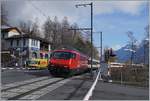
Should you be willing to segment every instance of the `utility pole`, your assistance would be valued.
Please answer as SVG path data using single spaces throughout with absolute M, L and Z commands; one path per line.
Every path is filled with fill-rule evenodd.
M 99 58 L 100 63 L 100 67 L 99 68 L 100 72 L 101 72 L 101 68 L 100 68 L 102 65 L 102 32 L 92 32 L 95 33 L 100 33 L 100 47 L 96 47 L 101 49 L 99 49 L 100 53 L 100 60 Z M 101 78 L 101 73 L 100 74 L 100 80 Z
M 86 7 L 88 5 L 91 7 L 91 29 L 90 27 L 91 31 L 91 75 L 93 76 L 92 70 L 93 68 L 92 62 L 93 60 L 93 3 L 92 2 L 88 4 L 81 4 L 75 5 L 78 9 L 79 6 L 83 6 Z
M 100 53 L 101 51 L 100 55 L 101 53 L 100 64 L 102 61 L 102 32 L 100 32 L 101 44 L 101 48 Z
M 93 76 L 92 70 L 93 66 L 92 64 L 93 64 L 92 60 L 93 62 L 93 3 L 91 3 L 91 75 Z
M 99 33 L 100 35 L 100 47 L 96 47 L 99 48 L 101 49 L 99 49 L 100 53 L 100 63 L 102 60 L 102 32 L 92 32 L 95 33 Z
M 23 65 L 23 57 L 22 59 L 23 51 L 23 33 L 21 33 L 21 39 L 20 43 L 21 43 L 20 47 L 20 51 L 21 63 L 21 68 Z

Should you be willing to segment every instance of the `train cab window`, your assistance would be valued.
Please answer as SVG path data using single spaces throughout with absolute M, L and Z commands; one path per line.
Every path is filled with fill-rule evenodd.
M 77 56 L 73 53 L 69 52 L 65 52 L 59 51 L 60 52 L 55 52 L 51 54 L 51 58 L 58 59 L 68 59 L 75 58 Z
M 76 58 L 76 54 L 74 53 L 73 52 L 71 58 Z

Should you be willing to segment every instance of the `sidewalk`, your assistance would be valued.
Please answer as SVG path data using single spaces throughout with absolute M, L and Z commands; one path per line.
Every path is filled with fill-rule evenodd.
M 91 100 L 148 100 L 149 98 L 149 89 L 147 88 L 141 88 L 133 86 L 121 85 L 119 84 L 107 83 L 99 80 L 96 86 L 92 96 L 90 99 Z

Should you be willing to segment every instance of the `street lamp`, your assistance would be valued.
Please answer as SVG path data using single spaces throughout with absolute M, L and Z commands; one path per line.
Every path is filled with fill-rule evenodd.
M 85 7 L 89 5 L 91 8 L 91 75 L 93 76 L 92 70 L 93 66 L 92 67 L 93 55 L 93 45 L 92 47 L 93 43 L 93 3 L 92 2 L 88 4 L 78 4 L 74 6 L 77 8 L 80 6 L 81 6 Z

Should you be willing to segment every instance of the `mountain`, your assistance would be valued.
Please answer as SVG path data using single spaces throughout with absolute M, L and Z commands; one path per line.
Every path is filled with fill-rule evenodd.
M 145 63 L 148 64 L 149 62 L 149 40 L 142 40 L 142 41 L 139 45 L 135 46 L 136 48 L 133 60 L 134 63 L 144 63 L 144 55 L 145 57 Z M 131 49 L 131 45 L 129 44 L 126 45 L 116 51 L 115 52 L 116 56 L 117 55 L 118 62 L 126 62 L 130 60 L 131 57 L 131 53 L 133 53 L 127 49 Z
M 131 45 L 128 44 L 126 45 L 125 46 L 121 48 L 116 51 L 115 52 L 115 53 L 117 57 L 118 62 L 125 62 L 129 60 L 131 56 L 131 52 L 126 50 L 127 49 L 131 48 Z

